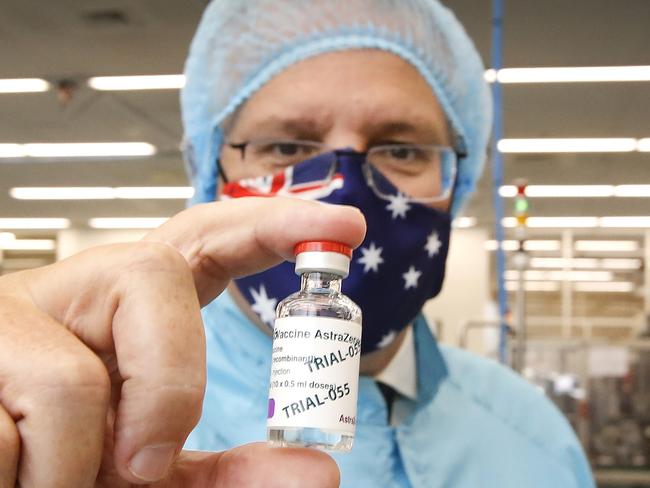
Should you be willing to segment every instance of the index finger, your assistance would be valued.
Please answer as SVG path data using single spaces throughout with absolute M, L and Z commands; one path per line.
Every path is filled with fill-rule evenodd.
M 323 204 L 319 202 L 279 197 L 250 197 L 199 205 L 180 213 L 165 224 L 147 235 L 144 239 L 168 243 L 176 249 L 185 257 L 191 268 L 200 302 L 205 306 L 226 287 L 230 279 L 258 272 L 282 261 L 294 259 L 293 248 L 297 242 L 311 240 L 328 240 L 341 242 L 356 248 L 363 240 L 366 230 L 364 217 L 359 210 L 351 206 Z

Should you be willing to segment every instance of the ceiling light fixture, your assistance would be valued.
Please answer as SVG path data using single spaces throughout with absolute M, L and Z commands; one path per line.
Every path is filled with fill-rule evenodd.
M 639 243 L 636 241 L 626 240 L 628 241 L 602 240 L 577 240 L 574 245 L 576 251 L 583 252 L 634 252 L 639 250 Z
M 0 145 L 0 158 L 21 158 L 26 157 L 26 153 L 23 145 L 19 144 L 8 144 L 4 143 Z
M 566 271 L 526 270 L 524 273 L 524 279 L 528 281 L 596 281 L 601 282 L 612 281 L 613 277 L 613 273 L 609 271 L 576 271 L 572 270 Z M 509 280 L 517 280 L 519 277 L 519 270 L 506 270 L 504 273 L 504 279 Z
M 67 229 L 70 225 L 70 221 L 65 218 L 0 218 L 0 229 Z
M 578 282 L 573 284 L 574 291 L 581 292 L 590 292 L 613 293 L 629 293 L 634 291 L 635 287 L 634 283 L 630 282 Z
M 99 229 L 149 229 L 158 227 L 167 221 L 169 219 L 165 217 L 161 218 L 93 218 L 88 221 L 88 225 L 92 228 Z
M 50 90 L 50 83 L 43 79 L 37 78 L 25 78 L 23 79 L 0 79 L 0 93 L 6 94 L 9 93 L 27 93 L 44 92 Z
M 599 226 L 606 228 L 650 228 L 650 216 L 614 216 L 612 217 L 601 217 L 599 220 Z
M 502 139 L 498 141 L 497 146 L 498 150 L 502 153 L 584 153 L 621 152 L 632 152 L 640 149 L 642 143 L 633 138 L 527 138 L 525 139 Z
M 561 285 L 557 282 L 549 281 L 525 281 L 524 284 L 524 289 L 527 291 L 533 291 L 554 292 L 559 291 Z M 519 286 L 518 281 L 505 281 L 505 289 L 508 291 L 517 291 Z
M 194 193 L 193 187 L 119 187 L 115 188 L 109 187 L 17 187 L 10 189 L 9 193 L 13 198 L 23 200 L 88 200 L 111 199 L 187 199 L 192 197 Z
M 617 197 L 650 197 L 650 185 L 619 185 L 614 187 L 614 195 Z
M 459 217 L 454 219 L 452 224 L 454 228 L 470 228 L 475 226 L 478 220 L 474 217 Z
M 145 75 L 143 76 L 115 76 L 93 77 L 88 80 L 88 85 L 95 90 L 107 91 L 144 90 L 177 89 L 184 88 L 185 82 L 185 75 Z
M 121 199 L 185 199 L 192 198 L 194 194 L 194 187 L 118 187 L 114 189 L 116 198 Z
M 0 158 L 45 158 L 106 157 L 129 157 L 150 156 L 156 154 L 156 149 L 153 145 L 143 142 L 118 142 L 114 143 L 39 143 L 17 144 L 0 144 Z
M 542 185 L 528 185 L 525 190 L 526 197 L 536 198 L 549 198 L 566 197 L 570 198 L 574 197 L 578 198 L 601 197 L 639 197 L 641 198 L 650 197 L 650 185 Z M 517 187 L 514 185 L 502 185 L 499 190 L 499 195 L 505 198 L 511 198 L 517 196 Z
M 22 239 L 6 240 L 0 239 L 0 250 L 21 251 L 53 251 L 56 247 L 56 241 L 49 239 Z
M 114 198 L 114 192 L 112 188 L 106 187 L 18 187 L 9 189 L 9 193 L 12 198 L 22 200 L 63 200 L 110 199 Z
M 611 197 L 615 195 L 615 187 L 612 185 L 528 185 L 525 189 L 526 196 L 535 198 L 556 197 Z M 500 195 L 505 198 L 517 196 L 517 187 L 513 185 L 503 185 L 499 191 Z
M 576 269 L 595 269 L 618 270 L 637 270 L 641 268 L 641 259 L 611 258 L 607 259 L 585 258 L 575 258 L 571 259 L 557 258 L 534 257 L 530 259 L 530 267 L 535 268 L 551 268 L 562 269 L 566 267 Z
M 532 83 L 587 82 L 627 82 L 650 81 L 650 66 L 606 66 L 602 67 L 544 67 L 522 68 L 505 68 L 497 71 L 487 69 L 484 75 L 487 82 L 493 82 L 497 80 L 501 83 Z
M 526 226 L 530 228 L 595 228 L 599 227 L 604 228 L 650 228 L 650 216 L 622 216 L 600 217 L 584 217 L 529 217 L 526 221 Z M 518 223 L 516 217 L 506 217 L 502 219 L 502 225 L 507 228 L 512 228 L 517 227 Z
M 556 240 L 526 240 L 524 243 L 524 251 L 556 251 L 560 250 L 560 242 Z M 503 240 L 503 247 L 504 251 L 515 251 L 519 249 L 519 243 L 515 240 Z M 497 242 L 494 240 L 489 240 L 485 242 L 485 249 L 489 251 L 496 251 L 497 247 Z

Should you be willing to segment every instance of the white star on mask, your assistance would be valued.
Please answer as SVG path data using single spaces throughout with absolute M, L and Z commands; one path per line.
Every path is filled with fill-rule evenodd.
M 386 209 L 392 212 L 392 218 L 396 220 L 396 217 L 406 218 L 406 212 L 411 208 L 405 195 L 401 193 L 396 194 L 398 195 L 389 195 L 388 198 L 390 201 L 389 205 L 387 205 Z
M 412 265 L 407 272 L 402 275 L 405 282 L 404 288 L 407 290 L 410 288 L 416 288 L 417 286 L 419 277 L 422 275 L 422 272 L 418 271 Z
M 252 305 L 252 310 L 258 314 L 261 320 L 272 327 L 275 319 L 276 311 L 277 299 L 268 297 L 265 287 L 262 283 L 259 292 L 252 288 L 249 289 L 254 301 Z
M 430 258 L 434 256 L 438 254 L 441 246 L 442 246 L 442 242 L 440 241 L 438 232 L 434 231 L 433 233 L 428 236 L 427 241 L 425 248 Z
M 383 263 L 384 259 L 381 257 L 382 249 L 380 246 L 378 249 L 373 241 L 368 248 L 362 248 L 360 249 L 363 255 L 363 256 L 356 261 L 364 265 L 364 274 L 371 270 L 378 273 L 378 268 L 379 264 Z
M 377 347 L 379 348 L 383 348 L 387 346 L 392 343 L 395 339 L 397 335 L 397 331 L 391 330 L 383 336 L 381 340 L 377 343 Z

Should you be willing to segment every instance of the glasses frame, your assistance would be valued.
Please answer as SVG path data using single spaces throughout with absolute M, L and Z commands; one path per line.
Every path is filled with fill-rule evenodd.
M 430 144 L 384 144 L 370 147 L 367 151 L 361 152 L 350 149 L 337 149 L 317 141 L 294 139 L 284 139 L 265 138 L 261 139 L 253 139 L 238 143 L 226 142 L 227 147 L 240 151 L 241 162 L 245 162 L 246 154 L 246 149 L 251 143 L 301 144 L 308 145 L 321 150 L 318 154 L 324 154 L 332 151 L 336 159 L 329 174 L 330 178 L 335 174 L 339 161 L 340 156 L 353 154 L 366 156 L 374 150 L 396 147 L 411 147 L 415 146 L 428 149 L 451 151 L 455 156 L 454 164 L 453 185 L 440 196 L 423 198 L 413 197 L 403 194 L 410 201 L 420 203 L 434 203 L 446 200 L 452 196 L 456 184 L 458 173 L 458 167 L 462 159 L 467 158 L 467 153 L 464 148 L 464 144 L 461 140 L 458 145 L 460 148 Z M 383 194 L 377 187 L 372 176 L 370 166 L 367 161 L 362 168 L 366 181 L 376 195 L 385 200 L 389 200 L 391 196 Z M 219 173 L 225 182 L 229 181 L 219 163 Z

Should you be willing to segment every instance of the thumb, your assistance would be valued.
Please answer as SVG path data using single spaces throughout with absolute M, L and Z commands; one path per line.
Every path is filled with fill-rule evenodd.
M 335 488 L 339 486 L 340 478 L 339 470 L 334 460 L 324 452 L 306 448 L 273 448 L 263 443 L 253 443 L 218 453 L 182 451 L 167 478 L 151 486 L 155 488 L 300 488 L 307 486 L 314 488 Z

